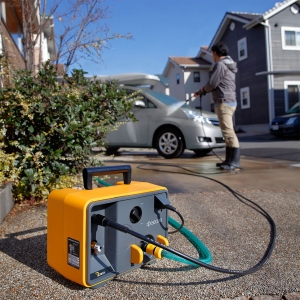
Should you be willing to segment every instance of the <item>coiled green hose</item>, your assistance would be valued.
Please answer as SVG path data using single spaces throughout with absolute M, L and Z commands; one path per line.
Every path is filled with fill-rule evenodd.
M 185 227 L 183 226 L 179 232 L 195 247 L 198 252 L 199 256 L 199 261 L 200 261 L 207 264 L 212 262 L 212 256 L 210 252 L 207 248 L 201 241 L 201 240 Z M 198 265 L 197 265 L 190 261 L 180 257 L 165 250 L 162 251 L 162 256 L 171 260 L 177 261 L 198 267 L 200 266 Z M 170 225 L 176 229 L 180 228 L 180 223 L 179 223 L 175 220 L 169 216 L 168 221 L 169 225 Z

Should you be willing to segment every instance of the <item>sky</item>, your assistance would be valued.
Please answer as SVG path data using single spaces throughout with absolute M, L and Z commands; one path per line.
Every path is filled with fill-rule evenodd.
M 81 61 L 82 69 L 90 75 L 111 75 L 129 73 L 163 74 L 162 73 L 170 56 L 183 56 L 196 57 L 201 46 L 208 46 L 212 40 L 226 12 L 264 13 L 275 6 L 277 0 L 106 0 L 105 4 L 109 6 L 110 18 L 106 19 L 105 23 L 111 28 L 111 32 L 126 35 L 129 31 L 132 35 L 132 39 L 116 39 L 111 42 L 109 49 L 104 49 L 102 55 L 103 61 L 99 64 L 91 63 L 88 61 Z

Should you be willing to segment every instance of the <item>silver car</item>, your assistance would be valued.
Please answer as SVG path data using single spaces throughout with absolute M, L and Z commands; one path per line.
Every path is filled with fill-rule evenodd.
M 150 89 L 127 86 L 122 88 L 126 89 L 130 92 L 140 91 L 140 99 L 134 102 L 133 112 L 138 122 L 119 120 L 124 122 L 118 129 L 109 133 L 106 138 L 107 144 L 107 153 L 112 154 L 122 147 L 156 148 L 159 154 L 165 158 L 175 158 L 181 156 L 185 149 L 193 150 L 197 156 L 203 156 L 215 148 L 225 147 L 225 144 L 216 114 L 191 108 L 184 102 L 162 93 L 156 92 Z

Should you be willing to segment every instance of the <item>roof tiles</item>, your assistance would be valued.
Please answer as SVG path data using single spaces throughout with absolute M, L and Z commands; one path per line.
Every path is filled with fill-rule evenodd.
M 210 63 L 205 60 L 201 58 L 191 57 L 170 57 L 170 59 L 174 61 L 176 63 L 180 65 L 211 65 Z

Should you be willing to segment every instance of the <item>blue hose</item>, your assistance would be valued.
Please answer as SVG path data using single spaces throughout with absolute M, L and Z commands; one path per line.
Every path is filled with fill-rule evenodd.
M 190 231 L 185 227 L 183 226 L 180 230 L 179 232 L 195 247 L 198 252 L 199 256 L 198 260 L 204 263 L 208 264 L 212 262 L 212 256 L 210 252 L 204 244 Z M 165 250 L 162 250 L 162 257 L 172 260 L 177 261 L 197 267 L 199 267 L 200 266 L 190 261 L 180 257 Z M 168 224 L 177 229 L 182 225 L 179 223 L 174 219 L 169 216 L 168 219 Z M 97 177 L 94 177 L 98 183 L 99 183 L 105 186 L 112 186 L 112 185 L 102 180 Z

